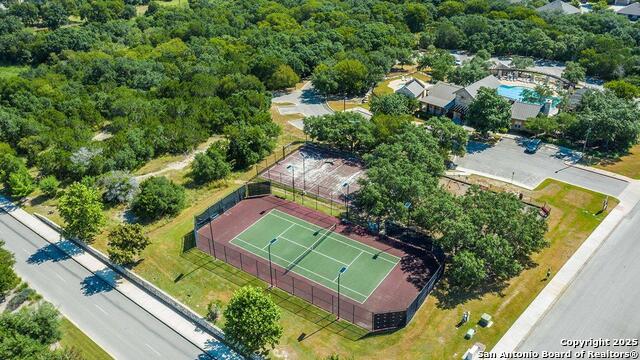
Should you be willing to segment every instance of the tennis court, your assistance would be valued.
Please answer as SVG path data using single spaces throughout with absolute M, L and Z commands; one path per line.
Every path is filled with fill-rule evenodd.
M 400 261 L 398 257 L 349 238 L 334 231 L 337 224 L 324 228 L 288 214 L 277 209 L 273 209 L 232 239 L 230 243 L 268 261 L 270 249 L 272 263 L 334 291 L 338 291 L 338 275 L 341 269 L 345 269 L 340 276 L 340 294 L 361 304 L 365 302 L 374 291 Z

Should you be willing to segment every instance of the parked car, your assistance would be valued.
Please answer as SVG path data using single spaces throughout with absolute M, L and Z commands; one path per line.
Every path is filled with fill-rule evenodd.
M 543 142 L 539 139 L 530 139 L 527 143 L 525 149 L 525 153 L 528 153 L 533 154 L 541 147 L 542 143 Z

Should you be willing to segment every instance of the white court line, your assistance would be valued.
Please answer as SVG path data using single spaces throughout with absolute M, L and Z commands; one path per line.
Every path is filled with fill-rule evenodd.
M 304 267 L 296 264 L 296 267 L 304 270 L 319 277 L 331 282 L 337 285 L 334 281 Z M 369 297 L 368 296 L 341 284 L 341 287 L 366 298 Z M 258 247 L 237 237 L 232 240 L 233 241 L 237 240 L 257 249 L 262 250 Z M 295 273 L 317 284 L 323 285 L 322 284 L 301 274 Z M 277 255 L 273 254 L 270 256 L 278 258 L 286 262 L 290 263 L 289 261 Z M 346 296 L 355 301 L 361 304 L 363 303 L 347 295 Z M 266 259 L 265 257 L 259 254 L 254 254 L 264 259 Z M 336 290 L 323 286 L 332 291 Z
M 319 252 L 314 249 L 314 250 L 310 251 L 319 255 L 321 255 L 334 261 L 341 264 L 347 266 L 345 265 L 348 265 L 343 262 L 332 257 L 321 252 Z M 306 248 L 302 245 L 301 245 L 294 241 L 287 238 L 281 237 L 280 238 L 300 247 Z
M 386 261 L 393 264 L 397 264 L 400 260 L 397 256 L 387 253 L 382 250 L 377 249 L 365 244 L 359 243 L 361 245 L 368 248 L 375 250 L 375 252 L 373 253 L 367 251 L 352 245 L 337 238 L 333 237 L 334 234 L 337 236 L 342 236 L 342 235 L 333 233 L 329 237 L 334 240 L 360 251 L 362 251 L 372 256 L 378 253 L 382 253 L 389 256 L 396 258 L 398 260 L 394 261 L 379 256 L 378 258 Z M 280 212 L 288 216 L 292 216 L 279 210 L 275 209 L 268 213 L 283 220 L 288 221 L 308 230 L 313 231 L 318 231 L 297 223 L 293 221 L 281 216 L 274 213 L 275 211 Z M 354 241 L 354 240 L 347 238 L 350 241 Z
M 388 277 L 390 273 L 397 265 L 398 264 L 396 264 L 388 270 L 388 271 L 385 275 L 385 276 L 381 278 L 381 279 L 378 283 L 374 289 L 365 300 L 365 302 L 367 301 L 370 296 L 371 296 L 384 280 Z
M 145 343 L 146 348 L 147 347 L 159 356 L 162 356 L 159 352 L 149 345 L 150 344 Z
M 281 237 L 283 235 L 296 224 L 292 224 L 283 231 L 278 235 L 275 238 L 277 239 Z M 271 240 L 271 238 L 263 248 L 262 248 L 263 250 L 268 247 Z
M 352 264 L 361 256 L 363 252 L 361 251 L 347 266 L 346 264 L 346 269 L 349 269 Z M 337 280 L 340 275 L 338 275 L 334 280 L 334 282 L 337 281 Z M 377 289 L 377 286 L 376 287 Z M 375 291 L 375 288 L 374 289 Z
M 94 304 L 96 308 L 97 308 L 106 315 L 109 315 L 108 312 L 103 309 L 103 308 L 96 304 Z
M 312 252 L 314 251 L 314 247 L 326 238 L 329 237 L 330 232 L 332 231 L 331 228 L 328 230 L 321 236 L 312 244 L 308 247 L 306 247 L 304 251 L 294 259 L 291 263 L 295 266 L 299 260 L 303 258 L 307 252 L 307 251 Z

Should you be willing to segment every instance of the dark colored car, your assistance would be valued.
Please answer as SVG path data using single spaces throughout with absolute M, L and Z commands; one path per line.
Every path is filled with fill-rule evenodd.
M 542 145 L 542 141 L 539 139 L 530 139 L 527 143 L 525 148 L 525 152 L 528 153 L 532 154 L 536 152 L 540 147 Z

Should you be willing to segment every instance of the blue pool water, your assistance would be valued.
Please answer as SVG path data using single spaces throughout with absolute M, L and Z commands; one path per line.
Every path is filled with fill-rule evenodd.
M 497 90 L 499 95 L 506 97 L 513 100 L 521 101 L 524 99 L 522 94 L 526 87 L 518 86 L 500 85 Z M 561 99 L 556 97 L 552 97 L 552 106 L 555 108 Z

